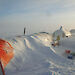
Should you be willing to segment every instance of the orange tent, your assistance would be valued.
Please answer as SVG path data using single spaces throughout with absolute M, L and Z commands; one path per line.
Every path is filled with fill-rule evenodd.
M 2 63 L 4 68 L 5 68 L 5 67 L 10 61 L 13 57 L 14 56 L 13 49 L 13 48 L 10 43 L 2 39 L 0 39 L 0 59 Z

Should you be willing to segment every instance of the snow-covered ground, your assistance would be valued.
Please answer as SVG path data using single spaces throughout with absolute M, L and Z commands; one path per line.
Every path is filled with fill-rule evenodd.
M 10 38 L 7 39 L 14 48 L 14 57 L 6 67 L 5 70 L 6 75 L 75 75 L 75 63 L 74 63 L 75 61 L 73 60 L 68 59 L 64 56 L 63 55 L 65 51 L 65 49 L 69 49 L 73 51 L 74 51 L 75 47 L 74 44 L 75 46 L 75 37 L 72 37 L 66 38 L 60 41 L 60 45 L 55 47 L 54 48 L 51 44 L 52 40 L 52 36 L 51 34 L 43 33 L 37 33 L 39 34 L 34 34 L 29 36 L 25 36 Z

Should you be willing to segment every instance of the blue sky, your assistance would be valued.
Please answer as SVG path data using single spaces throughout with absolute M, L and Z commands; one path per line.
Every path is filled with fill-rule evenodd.
M 70 30 L 70 29 L 75 28 L 75 0 L 0 0 L 0 34 L 9 33 L 13 34 L 14 33 L 22 34 L 24 26 L 25 27 L 27 28 L 27 34 L 30 34 L 42 31 L 52 32 L 60 27 L 60 25 L 62 25 L 66 28 Z

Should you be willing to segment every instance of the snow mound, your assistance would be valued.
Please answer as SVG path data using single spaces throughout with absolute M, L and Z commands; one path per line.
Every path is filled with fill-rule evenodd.
M 59 35 L 60 39 L 63 39 L 65 37 L 70 37 L 71 35 L 71 33 L 65 29 L 63 29 L 65 28 L 61 26 L 60 29 L 56 30 L 53 34 L 53 40 L 56 40 Z
M 13 47 L 14 49 L 14 57 L 11 61 L 7 66 L 5 69 L 6 75 L 54 75 L 52 74 L 59 75 L 74 75 L 73 73 L 75 72 L 71 73 L 70 71 L 74 71 L 75 70 L 75 66 L 73 62 L 72 61 L 65 58 L 61 56 L 59 56 L 51 45 L 52 39 L 52 35 L 45 33 L 37 33 L 39 34 L 35 34 L 28 36 L 15 37 L 10 39 L 7 39 Z

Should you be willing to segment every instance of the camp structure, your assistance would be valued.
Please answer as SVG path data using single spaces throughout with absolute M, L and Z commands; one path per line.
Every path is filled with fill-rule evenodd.
M 13 57 L 14 56 L 13 49 L 13 48 L 9 42 L 3 39 L 0 39 L 0 59 L 2 63 L 4 69 L 6 66 L 10 61 Z
M 26 32 L 26 28 L 24 28 L 24 36 Z
M 71 33 L 70 32 L 66 30 L 61 26 L 60 29 L 56 30 L 53 34 L 52 37 L 53 35 L 53 40 L 57 40 L 58 41 L 65 37 L 70 37 L 71 35 Z

